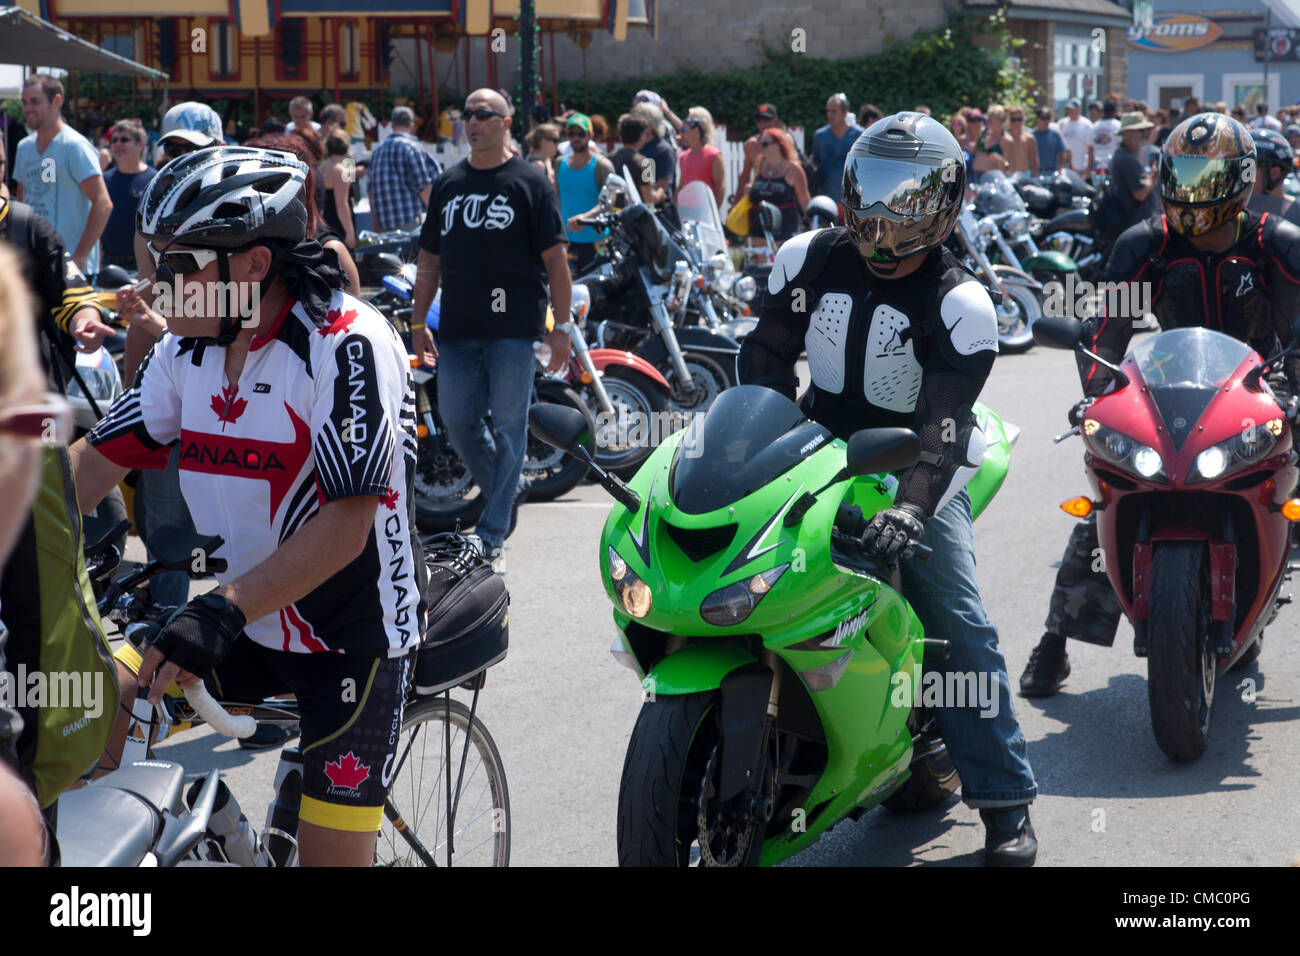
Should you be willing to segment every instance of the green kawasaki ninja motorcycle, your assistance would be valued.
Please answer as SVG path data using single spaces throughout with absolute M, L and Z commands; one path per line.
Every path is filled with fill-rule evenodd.
M 742 385 L 722 393 L 701 423 L 666 439 L 627 484 L 593 466 L 593 471 L 618 502 L 606 521 L 600 544 L 601 570 L 619 633 L 611 652 L 641 676 L 646 700 L 631 737 L 622 777 L 618 814 L 618 852 L 621 865 L 771 865 L 809 846 L 836 823 L 880 804 L 909 811 L 936 806 L 956 790 L 960 783 L 930 713 L 913 705 L 926 651 L 945 656 L 948 642 L 925 639 L 914 611 L 898 590 L 897 570 L 863 554 L 858 541 L 875 513 L 890 506 L 898 483 L 891 473 L 914 465 L 921 449 L 915 432 L 900 428 L 864 429 L 844 443 L 775 390 Z M 1016 430 L 979 405 L 976 409 L 988 446 L 967 487 L 977 516 L 1004 480 Z M 530 423 L 535 437 L 585 458 L 583 417 L 562 406 L 533 406 Z

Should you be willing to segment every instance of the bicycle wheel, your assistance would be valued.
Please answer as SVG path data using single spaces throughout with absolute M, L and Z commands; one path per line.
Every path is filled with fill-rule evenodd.
M 450 751 L 447 747 L 448 711 L 445 696 L 421 698 L 408 705 L 397 750 L 397 770 L 390 789 L 383 825 L 376 846 L 376 865 L 395 866 L 448 865 L 448 767 L 450 771 L 451 802 L 455 808 L 451 866 L 508 866 L 510 845 L 509 800 L 504 768 L 497 747 L 477 714 L 471 728 L 469 708 L 455 698 L 450 703 Z

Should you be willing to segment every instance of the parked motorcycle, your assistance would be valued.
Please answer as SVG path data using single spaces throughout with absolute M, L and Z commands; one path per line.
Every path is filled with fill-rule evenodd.
M 1119 367 L 1101 361 L 1115 375 L 1117 385 L 1088 408 L 1080 425 L 1063 435 L 1082 434 L 1092 496 L 1075 498 L 1061 506 L 1080 518 L 1094 512 L 1107 575 L 1135 631 L 1135 654 L 1147 657 L 1149 702 L 1156 743 L 1173 761 L 1195 761 L 1207 748 L 1217 679 L 1231 666 L 1257 657 L 1265 628 L 1289 599 L 1280 593 L 1288 574 L 1291 522 L 1300 520 L 1300 499 L 1290 498 L 1298 476 L 1287 417 L 1263 376 L 1300 345 L 1264 360 L 1244 342 L 1206 328 L 1178 328 L 1141 340 Z M 1034 329 L 1041 344 L 1074 349 L 1101 362 L 1082 347 L 1082 325 L 1073 318 L 1044 318 Z
M 1073 209 L 1088 209 L 1099 196 L 1098 190 L 1071 168 L 1043 172 L 1035 176 L 1027 172 L 1012 174 L 1011 181 L 1033 216 L 1038 219 L 1049 220 L 1066 211 Z
M 993 244 L 986 252 L 994 264 L 1003 263 L 1030 275 L 1038 282 L 1062 281 L 1066 274 L 1077 271 L 1077 265 L 1068 255 L 1056 250 L 1040 251 L 1032 234 L 1032 217 L 1024 200 L 1009 180 L 999 171 L 984 173 L 974 198 L 974 215 L 997 224 L 998 232 L 992 236 Z
M 968 204 L 959 215 L 955 228 L 946 242 L 967 269 L 984 283 L 993 295 L 998 323 L 999 351 L 1004 354 L 1027 351 L 1033 344 L 1032 326 L 1042 315 L 1040 296 L 1043 286 L 1026 273 L 1004 263 L 992 264 L 986 252 L 1000 241 L 999 225 L 990 218 L 976 219 L 972 205 Z
M 704 412 L 721 392 L 735 384 L 735 360 L 740 344 L 724 334 L 688 323 L 688 309 L 695 287 L 688 254 L 675 241 L 653 210 L 641 201 L 638 191 L 626 189 L 624 178 L 613 174 L 602 187 L 599 212 L 579 221 L 610 233 L 610 239 L 589 273 L 578 278 L 592 295 L 590 322 L 595 324 L 595 340 L 600 348 L 617 348 L 636 353 L 660 370 L 672 389 L 671 406 L 676 411 L 686 413 Z
M 916 433 L 898 427 L 859 431 L 847 444 L 804 416 L 800 408 L 775 390 L 741 385 L 721 395 L 695 434 L 676 432 L 655 451 L 629 485 L 597 468 L 594 474 L 617 501 L 606 522 L 599 551 L 601 574 L 619 632 L 611 652 L 639 675 L 647 697 L 629 744 L 619 796 L 617 851 L 622 865 L 742 865 L 775 863 L 809 846 L 838 822 L 885 802 L 898 809 L 924 809 L 941 803 L 960 783 L 930 714 L 913 708 L 913 695 L 896 691 L 921 679 L 923 651 L 946 652 L 947 642 L 924 639 L 917 618 L 898 589 L 897 570 L 865 554 L 859 543 L 868 522 L 892 503 L 898 480 L 887 473 L 913 465 L 921 451 Z M 989 410 L 979 409 L 989 448 L 968 489 L 978 514 L 1005 478 L 1012 433 Z M 581 455 L 582 420 L 560 408 L 533 408 L 529 421 L 538 438 Z
M 591 295 L 584 283 L 574 283 L 572 294 L 572 323 L 569 328 L 571 358 L 564 379 L 581 397 L 595 418 L 595 460 L 604 468 L 624 477 L 630 477 L 658 443 L 661 436 L 676 430 L 669 418 L 670 385 L 657 369 L 640 356 L 618 349 L 590 349 L 585 336 L 586 320 L 590 310 Z M 549 361 L 550 355 L 548 347 L 538 355 L 542 361 Z M 547 456 L 554 453 L 548 446 L 544 446 Z
M 739 342 L 757 325 L 750 306 L 757 294 L 757 283 L 737 271 L 728 250 L 723 225 L 712 190 L 700 180 L 683 186 L 677 197 L 678 214 L 681 221 L 682 247 L 691 255 L 690 264 L 696 275 L 695 290 L 687 304 L 688 322 L 698 314 L 700 323 Z

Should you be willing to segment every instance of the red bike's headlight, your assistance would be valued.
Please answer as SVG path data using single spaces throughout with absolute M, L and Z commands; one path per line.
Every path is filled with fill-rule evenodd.
M 1224 475 L 1259 461 L 1266 457 L 1276 445 L 1286 425 L 1285 421 L 1279 417 L 1245 430 L 1231 438 L 1209 447 L 1198 454 L 1192 470 L 1187 479 L 1189 483 L 1215 480 Z
M 1099 423 L 1094 419 L 1084 419 L 1082 430 L 1085 443 L 1092 452 L 1107 461 L 1150 481 L 1167 481 L 1162 458 L 1158 451 Z

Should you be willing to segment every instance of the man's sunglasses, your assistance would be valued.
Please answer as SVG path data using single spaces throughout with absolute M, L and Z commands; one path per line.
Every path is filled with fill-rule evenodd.
M 135 138 L 123 136 L 125 137 L 114 137 L 109 141 L 114 144 L 123 143 L 132 143 L 136 142 Z
M 168 140 L 163 143 L 163 154 L 169 159 L 174 159 L 193 151 L 197 148 L 194 145 L 182 140 Z
M 219 251 L 206 249 L 158 251 L 150 241 L 147 246 L 160 280 L 164 279 L 163 270 L 173 274 L 196 274 L 218 259 Z
M 776 144 L 777 140 L 772 139 L 768 138 L 764 138 L 759 141 L 760 147 L 765 147 Z
M 475 109 L 466 109 L 462 111 L 463 118 L 471 118 L 483 121 L 496 117 L 505 118 L 505 114 L 485 108 L 479 108 Z
M 566 130 L 566 134 L 569 138 L 580 137 L 588 137 L 590 134 L 585 130 L 580 127 L 570 127 Z
M 37 405 L 18 406 L 0 411 L 0 436 L 36 443 L 64 446 L 73 438 L 74 418 L 71 406 L 62 395 L 47 392 L 42 403 Z

